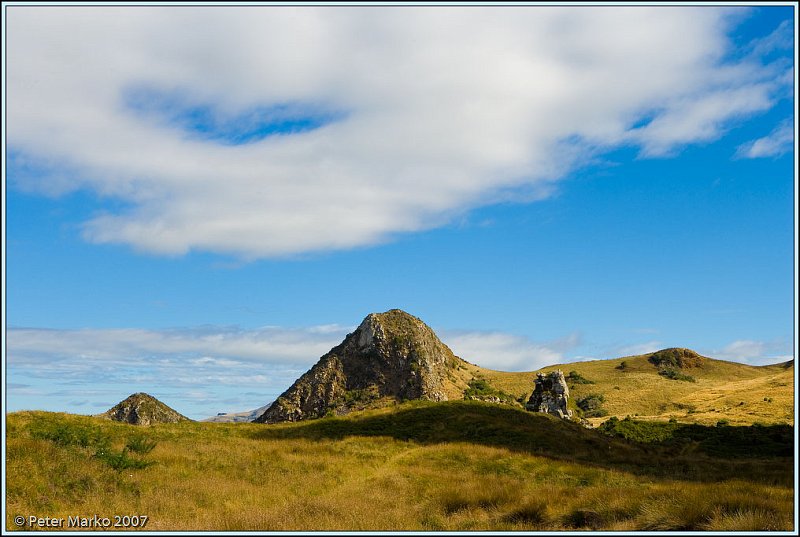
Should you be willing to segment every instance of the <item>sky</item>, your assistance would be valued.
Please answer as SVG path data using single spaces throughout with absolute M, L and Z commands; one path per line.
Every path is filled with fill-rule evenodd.
M 550 364 L 621 357 L 678 345 L 711 357 L 756 365 L 787 361 L 795 355 L 795 87 L 796 15 L 793 6 L 520 6 L 373 7 L 179 6 L 30 6 L 5 3 L 4 350 L 6 411 L 33 409 L 92 414 L 104 411 L 133 392 L 146 391 L 193 419 L 267 405 L 368 315 L 398 307 L 422 319 L 461 357 L 486 368 L 527 372 Z

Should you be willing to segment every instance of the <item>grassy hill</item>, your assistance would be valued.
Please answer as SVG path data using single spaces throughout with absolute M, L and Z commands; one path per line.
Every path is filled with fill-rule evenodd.
M 793 489 L 792 428 L 786 425 L 748 427 L 687 425 L 619 420 L 599 431 L 517 408 L 474 401 L 412 402 L 340 417 L 277 425 L 182 422 L 140 427 L 91 417 L 41 412 L 20 412 L 7 415 L 7 526 L 14 529 L 13 516 L 147 515 L 146 530 L 594 530 L 792 530 Z M 601 380 L 600 370 L 589 368 L 580 373 Z M 504 387 L 512 392 L 514 375 L 508 374 Z
M 572 404 L 591 394 L 601 395 L 603 399 L 602 407 L 608 415 L 623 418 L 629 415 L 641 419 L 676 420 L 713 425 L 723 418 L 733 424 L 774 423 L 794 423 L 793 401 L 794 389 L 794 362 L 758 367 L 707 358 L 703 358 L 702 365 L 681 371 L 695 381 L 673 380 L 659 373 L 659 368 L 649 361 L 651 353 L 614 359 L 570 363 L 545 367 L 537 372 L 545 372 L 560 369 L 567 375 L 572 371 L 589 383 L 569 382 Z M 491 386 L 520 398 L 530 396 L 537 371 L 514 373 L 490 370 L 470 365 L 470 374 L 486 380 Z M 596 424 L 606 418 L 589 419 Z

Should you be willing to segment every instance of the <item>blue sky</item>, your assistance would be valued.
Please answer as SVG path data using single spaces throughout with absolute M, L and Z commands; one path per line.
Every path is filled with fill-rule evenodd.
M 794 348 L 794 10 L 786 6 L 750 8 L 333 8 L 55 8 L 5 6 L 7 30 L 5 260 L 7 410 L 30 408 L 99 413 L 134 391 L 150 392 L 193 419 L 266 405 L 369 313 L 399 307 L 425 320 L 457 354 L 484 367 L 530 371 L 552 363 L 617 357 L 672 346 L 689 347 L 709 356 L 759 365 L 790 359 Z

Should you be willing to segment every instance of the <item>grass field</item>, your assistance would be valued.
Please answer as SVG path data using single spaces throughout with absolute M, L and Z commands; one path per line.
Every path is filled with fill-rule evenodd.
M 755 423 L 794 423 L 794 363 L 758 367 L 706 358 L 702 366 L 685 370 L 696 382 L 673 380 L 660 375 L 658 369 L 648 361 L 648 354 L 615 359 L 571 363 L 543 368 L 544 372 L 560 369 L 567 375 L 572 370 L 593 384 L 569 384 L 572 402 L 590 394 L 601 394 L 604 399 L 603 408 L 612 416 L 623 418 L 629 415 L 642 419 L 668 420 L 672 418 L 682 421 L 712 425 L 723 418 L 734 424 L 748 425 Z M 470 365 L 470 373 L 486 379 L 492 386 L 518 397 L 530 395 L 536 372 L 512 373 L 485 369 Z M 602 422 L 605 418 L 590 419 L 595 424 Z
M 793 530 L 793 469 L 791 427 L 701 427 L 689 430 L 676 424 L 621 421 L 608 434 L 516 408 L 477 402 L 443 403 L 414 402 L 347 416 L 284 425 L 183 423 L 139 427 L 83 416 L 38 412 L 21 412 L 7 415 L 7 526 L 14 529 L 13 517 L 34 515 L 43 517 L 147 515 L 147 530 L 556 530 L 587 529 L 624 530 Z M 601 376 L 587 367 L 584 377 Z

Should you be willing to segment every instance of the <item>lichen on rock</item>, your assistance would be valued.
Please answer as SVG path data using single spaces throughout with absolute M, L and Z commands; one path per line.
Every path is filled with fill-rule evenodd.
M 192 421 L 187 418 L 149 394 L 139 392 L 131 395 L 104 413 L 99 416 L 115 421 L 144 426 L 159 423 L 176 423 L 182 421 Z
M 563 373 L 560 369 L 547 374 L 537 373 L 537 377 L 534 381 L 534 390 L 526 405 L 526 409 L 530 411 L 547 413 L 564 419 L 568 419 L 572 417 L 572 411 L 567 409 L 567 404 L 569 397 L 569 390 Z
M 256 421 L 264 423 L 273 423 L 318 418 L 331 414 L 345 414 L 353 410 L 377 406 L 387 402 L 417 399 L 439 401 L 448 400 L 446 385 L 450 380 L 448 371 L 455 369 L 460 361 L 426 324 L 419 319 L 403 311 L 395 309 L 382 313 L 374 313 L 367 316 L 353 333 L 349 334 L 341 344 L 333 348 L 276 400 Z

